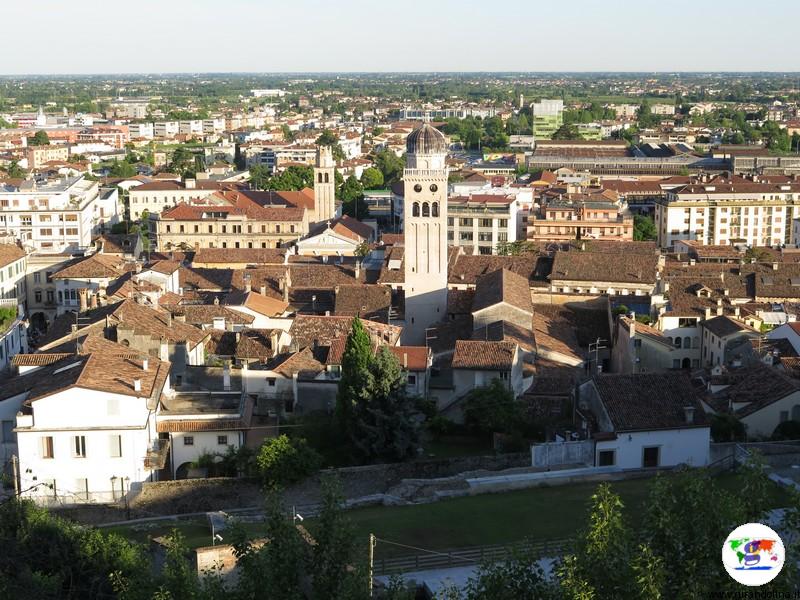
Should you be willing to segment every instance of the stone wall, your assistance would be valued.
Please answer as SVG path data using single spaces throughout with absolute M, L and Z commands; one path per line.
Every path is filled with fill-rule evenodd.
M 349 499 L 385 492 L 405 479 L 429 479 L 452 476 L 460 473 L 476 471 L 496 471 L 505 469 L 530 466 L 530 453 L 524 452 L 491 456 L 472 456 L 443 459 L 425 459 L 401 463 L 372 465 L 326 470 L 286 489 L 284 493 L 285 503 L 299 506 L 317 504 L 321 496 L 321 481 L 327 475 L 334 475 L 340 479 L 345 497 Z M 252 479 L 211 478 L 144 483 L 140 494 L 132 501 L 131 506 L 140 515 L 164 515 L 259 507 L 264 503 L 260 481 Z

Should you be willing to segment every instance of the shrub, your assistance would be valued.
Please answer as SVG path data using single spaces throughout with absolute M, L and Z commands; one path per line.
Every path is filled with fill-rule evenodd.
M 771 438 L 773 440 L 796 440 L 800 439 L 800 421 L 794 420 L 790 420 L 780 423 L 775 429 Z
M 284 434 L 264 442 L 259 450 L 256 461 L 260 475 L 266 484 L 273 485 L 283 485 L 301 480 L 320 468 L 321 456 L 302 438 L 290 438 Z

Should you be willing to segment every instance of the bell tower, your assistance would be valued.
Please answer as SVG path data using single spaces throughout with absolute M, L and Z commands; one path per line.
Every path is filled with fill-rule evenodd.
M 447 145 L 443 134 L 427 123 L 407 136 L 407 164 L 404 170 L 404 201 L 403 214 L 404 236 L 404 259 L 405 325 L 403 333 L 403 344 L 426 345 L 426 328 L 446 318 L 448 271 L 447 214 L 447 197 L 448 175 L 446 164 Z
M 327 146 L 318 146 L 314 171 L 314 195 L 315 213 L 312 222 L 323 222 L 331 220 L 335 217 L 335 163 L 333 159 L 331 147 Z

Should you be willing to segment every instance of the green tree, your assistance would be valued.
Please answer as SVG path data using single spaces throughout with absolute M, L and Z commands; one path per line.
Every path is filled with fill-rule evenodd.
M 7 168 L 7 175 L 12 178 L 24 178 L 26 175 L 26 171 L 21 168 L 16 160 L 12 160 Z
M 574 140 L 579 139 L 579 135 L 577 127 L 573 125 L 569 124 L 564 124 L 555 131 L 551 136 L 553 140 Z
M 501 381 L 495 377 L 489 385 L 476 388 L 470 391 L 465 399 L 463 412 L 465 424 L 476 432 L 484 434 L 491 434 L 496 432 L 511 433 L 518 429 L 521 416 L 519 403 L 515 400 L 513 392 Z
M 260 598 L 280 598 L 284 600 L 300 600 L 305 597 L 302 592 L 302 581 L 309 555 L 308 545 L 294 525 L 292 518 L 288 518 L 280 499 L 279 489 L 267 489 L 265 517 L 265 537 L 269 542 L 259 547 L 253 545 L 247 538 L 245 531 L 237 526 L 232 533 L 234 551 L 241 574 L 236 591 L 236 597 L 242 600 L 256 600 Z
M 265 189 L 278 190 L 282 191 L 299 190 L 313 187 L 314 183 L 313 167 L 307 166 L 291 165 L 282 172 L 272 175 L 266 183 Z
M 388 186 L 402 178 L 405 165 L 405 157 L 398 157 L 391 149 L 385 148 L 376 152 L 373 159 L 374 164 L 381 172 L 384 179 L 384 183 Z
M 499 562 L 490 561 L 479 565 L 475 575 L 468 580 L 463 597 L 467 600 L 494 600 L 504 598 L 519 600 L 548 600 L 557 596 L 557 591 L 553 583 L 547 579 L 538 563 L 538 558 L 522 550 L 516 550 L 511 552 L 507 558 Z
M 364 461 L 397 462 L 416 456 L 420 447 L 420 436 L 421 424 L 424 419 L 417 401 L 408 395 L 406 389 L 406 376 L 394 355 L 383 345 L 370 363 L 366 384 L 353 407 L 351 442 L 359 458 Z
M 294 134 L 290 128 L 287 124 L 283 124 L 281 127 L 282 134 L 285 141 L 290 142 L 294 140 Z
M 109 171 L 110 177 L 126 178 L 134 176 L 137 174 L 136 168 L 130 162 L 124 161 L 121 162 L 114 158 Z
M 363 171 L 361 178 L 361 184 L 364 190 L 373 190 L 382 189 L 384 186 L 384 177 L 382 172 L 378 169 L 374 167 L 369 167 Z
M 250 179 L 251 185 L 257 189 L 267 189 L 271 178 L 271 174 L 267 166 L 261 165 L 255 165 L 249 169 Z
M 354 317 L 352 325 L 346 343 L 341 366 L 341 378 L 338 385 L 336 404 L 336 414 L 340 430 L 348 441 L 352 430 L 353 410 L 367 384 L 369 376 L 369 369 L 372 359 L 372 345 L 369 335 L 358 317 Z
M 346 156 L 341 146 L 338 136 L 326 128 L 316 140 L 315 143 L 320 146 L 327 146 L 331 147 L 333 159 L 337 161 L 342 161 L 346 159 Z
M 633 537 L 623 518 L 623 504 L 618 495 L 614 494 L 608 484 L 601 484 L 591 500 L 588 529 L 578 536 L 574 555 L 567 557 L 560 570 L 562 588 L 567 598 L 587 598 L 612 599 L 628 597 L 633 576 L 631 560 Z
M 32 137 L 28 138 L 28 146 L 36 146 L 49 145 L 50 143 L 49 137 L 47 133 L 42 130 L 38 130 Z
M 260 448 L 256 457 L 256 463 L 260 474 L 265 483 L 269 485 L 282 485 L 301 480 L 319 469 L 321 461 L 319 454 L 302 438 L 290 438 L 284 434 L 280 436 L 266 440 Z
M 641 241 L 654 241 L 657 237 L 657 232 L 653 218 L 645 215 L 634 215 L 634 240 Z
M 364 193 L 362 185 L 354 175 L 350 175 L 344 182 L 341 188 L 340 197 L 342 201 L 342 213 L 358 219 L 363 219 L 369 216 L 369 208 L 364 198 Z
M 339 482 L 335 479 L 325 478 L 322 483 L 322 505 L 317 520 L 316 534 L 309 567 L 312 574 L 312 582 L 313 596 L 315 600 L 356 600 L 365 599 L 368 595 L 366 574 L 359 564 L 357 546 L 352 525 L 342 510 L 344 500 Z
M 738 418 L 731 414 L 720 413 L 714 415 L 711 419 L 711 436 L 714 442 L 718 443 L 739 441 L 746 441 L 746 429 L 744 425 Z

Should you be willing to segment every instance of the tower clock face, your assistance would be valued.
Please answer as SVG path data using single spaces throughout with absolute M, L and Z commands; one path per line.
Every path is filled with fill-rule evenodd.
M 420 184 L 416 184 L 414 187 L 414 191 L 418 193 L 419 193 L 422 191 L 422 187 Z
M 434 193 L 437 192 L 438 188 L 439 187 L 435 184 L 431 184 L 429 190 Z

